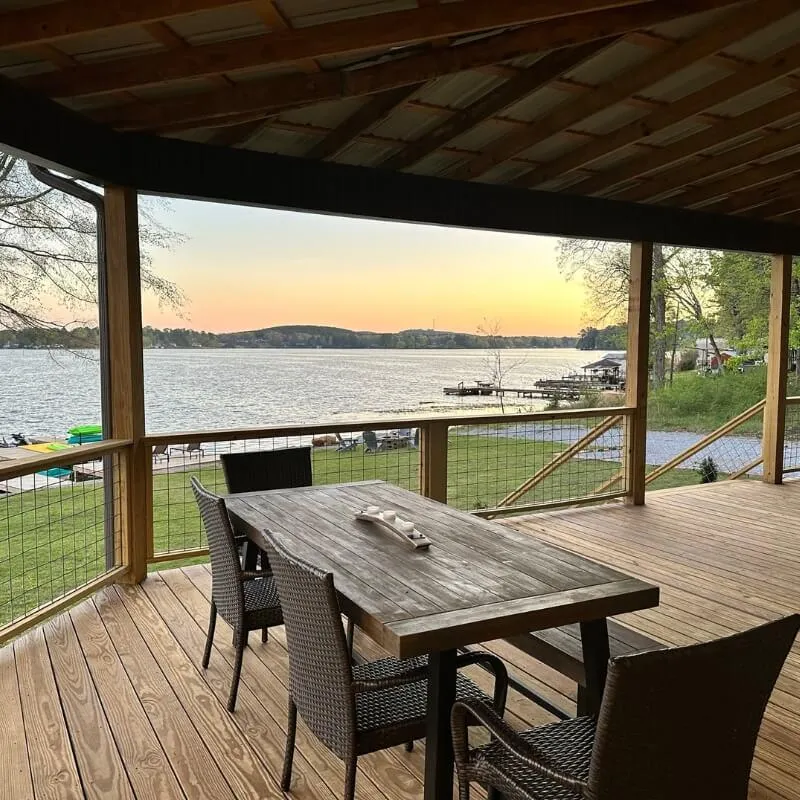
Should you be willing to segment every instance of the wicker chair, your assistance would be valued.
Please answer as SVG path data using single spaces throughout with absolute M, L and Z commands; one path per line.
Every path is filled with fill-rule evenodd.
M 238 493 L 307 486 L 312 485 L 311 447 L 298 447 L 273 450 L 222 454 L 220 457 L 227 488 L 230 493 Z M 236 543 L 242 553 L 246 569 L 254 569 L 260 558 L 259 549 L 242 534 L 235 534 Z
M 581 717 L 516 734 L 489 707 L 479 702 L 456 703 L 452 713 L 455 756 L 459 777 L 459 800 L 469 800 L 469 782 L 476 781 L 512 800 L 711 800 L 746 800 L 750 770 L 763 713 L 775 683 L 800 626 L 800 614 L 731 637 L 704 644 L 617 657 L 610 661 L 606 691 L 598 719 Z M 469 751 L 466 724 L 477 718 L 494 736 L 492 743 Z
M 399 661 L 391 657 L 355 665 L 350 659 L 341 623 L 340 611 L 332 576 L 292 556 L 274 536 L 268 540 L 268 552 L 285 616 L 290 673 L 289 718 L 284 766 L 281 788 L 286 792 L 290 787 L 298 710 L 312 732 L 346 764 L 345 800 L 354 798 L 357 758 L 361 755 L 413 741 L 425 737 L 427 701 L 427 657 Z M 493 708 L 502 715 L 507 691 L 507 673 L 501 660 L 484 653 L 471 653 L 459 658 L 459 666 L 480 663 L 488 667 L 495 675 Z M 489 699 L 466 677 L 458 675 L 457 696 L 462 699 L 470 698 L 488 703 Z
M 236 493 L 308 486 L 312 484 L 311 447 L 296 447 L 267 451 L 260 451 L 222 454 L 220 458 L 227 487 L 229 492 Z
M 196 478 L 192 477 L 191 482 L 208 540 L 212 571 L 212 597 L 208 633 L 202 663 L 204 669 L 208 667 L 218 612 L 233 627 L 236 652 L 231 687 L 227 707 L 229 711 L 234 712 L 244 651 L 250 630 L 262 630 L 262 640 L 266 641 L 267 628 L 283 624 L 283 616 L 273 577 L 262 573 L 246 572 L 242 570 L 232 528 L 222 498 L 207 491 Z

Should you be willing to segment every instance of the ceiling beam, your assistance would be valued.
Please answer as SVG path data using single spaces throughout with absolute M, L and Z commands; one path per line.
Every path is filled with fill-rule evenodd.
M 691 118 L 697 114 L 747 92 L 770 83 L 800 68 L 800 44 L 796 44 L 768 58 L 750 69 L 735 73 L 667 105 L 643 118 L 630 123 L 551 162 L 520 178 L 516 185 L 525 186 L 538 186 L 544 181 L 588 165 L 600 158 L 607 156 L 649 137 L 656 133 Z M 716 131 L 719 137 L 722 128 Z
M 345 97 L 371 94 L 400 86 L 423 82 L 445 75 L 498 63 L 540 51 L 563 48 L 622 34 L 688 13 L 687 8 L 729 5 L 732 0 L 676 0 L 668 5 L 652 2 L 630 8 L 613 9 L 576 15 L 565 19 L 550 20 L 463 44 L 428 51 L 361 68 L 326 71 L 312 75 L 287 75 L 245 82 L 228 91 L 214 91 L 197 93 L 185 98 L 169 98 L 93 111 L 94 118 L 128 130 L 177 130 L 201 127 L 203 121 L 219 118 L 237 122 L 236 116 L 280 110 Z M 457 4 L 444 4 L 442 8 Z
M 665 204 L 686 207 L 706 206 L 711 202 L 745 190 L 751 190 L 762 185 L 784 180 L 800 170 L 800 156 L 794 155 L 771 161 L 765 164 L 751 163 L 746 159 L 739 159 L 736 163 L 744 169 L 722 178 L 696 186 L 690 187 L 685 191 L 670 197 L 664 201 Z M 800 125 L 786 132 L 792 133 L 795 144 L 800 143 Z M 732 201 L 731 209 L 739 210 Z
M 56 98 L 98 93 L 224 73 L 307 59 L 345 55 L 362 51 L 407 46 L 445 36 L 460 36 L 520 24 L 557 20 L 597 9 L 610 9 L 624 13 L 649 4 L 648 0 L 496 0 L 490 4 L 482 0 L 463 0 L 457 2 L 359 17 L 295 29 L 286 28 L 264 35 L 195 46 L 190 51 L 149 53 L 75 67 L 71 69 L 31 76 L 22 82 L 27 87 Z
M 405 103 L 423 84 L 414 84 L 385 91 L 370 97 L 364 104 L 342 123 L 309 149 L 304 157 L 315 159 L 325 159 L 332 158 L 356 138 L 385 119 L 397 108 Z
M 719 188 L 725 189 L 724 195 L 714 188 L 712 200 L 702 199 L 695 201 L 691 198 L 693 193 L 688 193 L 690 206 L 721 213 L 737 213 L 792 194 L 796 194 L 797 182 L 794 177 L 800 168 L 800 155 L 795 154 L 765 165 L 750 166 L 718 183 L 725 184 Z M 670 201 L 670 205 L 678 205 Z
M 132 187 L 146 193 L 320 213 L 500 231 L 631 241 L 659 241 L 667 244 L 733 250 L 792 253 L 800 252 L 800 227 L 678 209 L 444 179 L 195 143 L 143 134 L 120 134 L 93 123 L 53 102 L 30 93 L 8 81 L 0 81 L 0 107 L 14 107 L 17 113 L 0 116 L 0 148 L 81 178 Z
M 566 72 L 600 52 L 619 38 L 607 39 L 552 52 L 498 87 L 494 88 L 465 108 L 455 111 L 452 116 L 430 132 L 390 156 L 381 163 L 383 168 L 399 170 L 409 167 L 485 120 L 491 118 Z
M 133 2 L 110 2 L 106 0 L 64 0 L 64 1 L 15 10 L 0 14 L 0 48 L 20 47 L 123 26 L 152 22 L 207 10 L 243 4 L 243 0 L 137 0 Z
M 797 113 L 800 101 L 800 93 L 795 92 L 785 96 L 733 118 L 718 120 L 705 129 L 658 149 L 649 148 L 643 153 L 625 161 L 618 166 L 570 186 L 570 191 L 582 194 L 594 195 L 612 189 L 608 193 L 630 201 L 638 201 L 656 197 L 668 191 L 685 185 L 684 173 L 673 169 L 664 169 L 694 156 L 720 144 L 720 140 L 733 141 L 740 137 L 763 129 Z M 707 173 L 704 166 L 706 158 L 688 167 L 692 181 L 713 173 L 718 169 L 712 166 Z M 632 187 L 621 191 L 613 191 L 616 186 L 660 170 L 664 171 Z M 724 125 L 724 135 L 719 132 L 718 125 Z
M 783 222 L 788 220 L 781 219 L 800 211 L 800 188 L 796 187 L 795 192 L 792 194 L 762 206 L 748 210 L 747 216 L 754 216 L 757 214 L 762 218 L 771 220 L 778 219 Z M 792 224 L 797 224 L 796 220 L 791 220 Z
M 459 166 L 449 176 L 460 180 L 477 178 L 509 158 L 557 135 L 573 125 L 615 105 L 685 68 L 705 59 L 744 37 L 750 32 L 785 16 L 789 5 L 786 0 L 778 0 L 764 6 L 763 1 L 732 10 L 722 21 L 716 21 L 695 36 L 615 76 L 589 95 L 577 98 L 573 102 L 561 105 L 543 119 L 535 122 L 531 130 L 511 133 L 491 143 L 480 157 Z M 580 165 L 591 155 L 604 149 L 604 137 L 539 168 L 519 179 L 519 185 L 530 186 L 538 185 L 553 177 L 562 176 L 567 170 L 564 165 Z

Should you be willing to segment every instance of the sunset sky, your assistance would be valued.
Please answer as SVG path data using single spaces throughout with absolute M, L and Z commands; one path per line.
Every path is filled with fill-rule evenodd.
M 168 210 L 156 210 L 156 216 L 172 229 L 185 235 L 188 239 L 171 250 L 154 252 L 153 269 L 181 286 L 188 300 L 181 313 L 161 310 L 151 296 L 144 299 L 144 322 L 159 327 L 189 327 L 217 332 L 252 329 L 284 324 L 320 324 L 384 332 L 417 327 L 472 332 L 486 319 L 498 321 L 503 334 L 574 335 L 582 325 L 583 289 L 579 282 L 566 282 L 556 266 L 556 239 L 351 219 L 186 201 L 170 201 Z

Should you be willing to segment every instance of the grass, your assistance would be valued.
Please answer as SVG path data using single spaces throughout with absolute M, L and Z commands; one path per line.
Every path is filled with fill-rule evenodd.
M 70 484 L 9 496 L 0 501 L 0 626 L 101 575 L 105 569 L 102 487 L 94 483 Z M 562 442 L 544 442 L 495 435 L 453 432 L 449 439 L 448 497 L 451 504 L 461 509 L 491 508 L 565 448 Z M 156 473 L 153 484 L 154 552 L 171 552 L 204 546 L 199 517 L 188 480 L 196 474 L 207 487 L 224 492 L 224 480 L 218 464 L 200 464 L 184 472 Z M 416 491 L 419 487 L 419 451 L 409 448 L 366 455 L 361 449 L 340 454 L 331 449 L 315 449 L 312 455 L 315 484 L 325 484 L 379 478 Z M 541 504 L 590 496 L 619 471 L 620 462 L 589 458 L 571 460 L 519 501 Z M 658 481 L 658 488 L 699 482 L 698 476 L 690 470 L 676 470 Z

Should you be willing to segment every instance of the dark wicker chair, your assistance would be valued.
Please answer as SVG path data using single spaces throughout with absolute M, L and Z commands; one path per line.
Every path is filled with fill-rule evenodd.
M 233 627 L 236 652 L 231 687 L 227 707 L 230 712 L 234 711 L 243 656 L 250 630 L 262 630 L 262 640 L 266 641 L 267 628 L 283 624 L 283 616 L 274 580 L 271 575 L 243 571 L 229 518 L 222 498 L 207 491 L 196 478 L 192 477 L 191 482 L 208 540 L 212 572 L 212 596 L 208 632 L 202 663 L 204 669 L 208 667 L 218 612 Z
M 222 454 L 220 458 L 227 487 L 229 492 L 236 493 L 308 486 L 312 484 L 311 447 L 295 447 L 268 451 L 260 451 Z
M 748 794 L 749 774 L 763 713 L 775 683 L 800 626 L 800 614 L 731 637 L 704 644 L 617 657 L 610 661 L 606 692 L 598 718 L 582 717 L 518 733 L 513 731 L 484 703 L 469 701 L 453 706 L 453 732 L 460 800 L 469 800 L 469 782 L 476 781 L 512 800 L 712 800 L 745 800 Z M 494 736 L 492 743 L 469 751 L 466 724 L 477 718 Z
M 230 493 L 236 493 L 308 486 L 312 484 L 311 447 L 298 447 L 273 450 L 222 454 L 220 457 L 227 488 Z M 235 538 L 237 545 L 242 553 L 246 569 L 254 569 L 259 559 L 259 552 L 255 545 L 249 542 L 247 536 L 236 533 Z
M 332 576 L 294 557 L 273 536 L 268 543 L 268 552 L 284 612 L 290 671 L 289 718 L 285 759 L 281 788 L 287 792 L 290 786 L 298 711 L 312 732 L 346 764 L 344 799 L 354 798 L 357 758 L 361 755 L 424 738 L 426 730 L 427 691 L 427 657 L 404 660 L 389 658 L 354 665 L 350 658 L 342 626 L 339 606 Z M 507 672 L 499 658 L 483 653 L 471 653 L 459 658 L 459 666 L 478 663 L 487 666 L 495 675 L 493 707 L 502 715 L 507 691 Z M 458 675 L 457 697 L 491 701 L 466 677 Z

